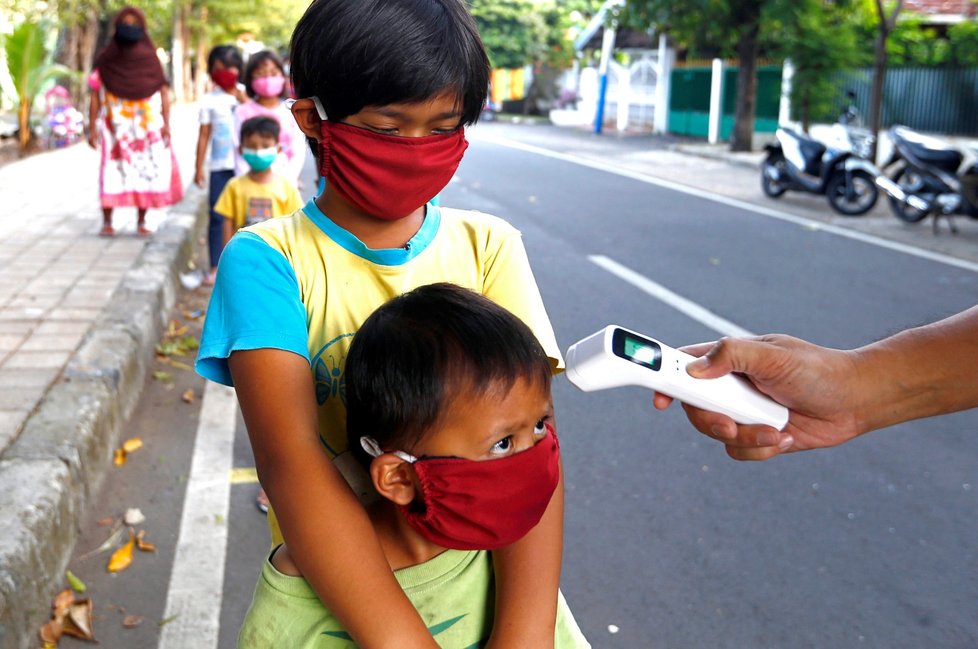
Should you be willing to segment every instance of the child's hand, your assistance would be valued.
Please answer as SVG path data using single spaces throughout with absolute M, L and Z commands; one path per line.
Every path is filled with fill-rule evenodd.
M 202 188 L 205 187 L 205 174 L 202 168 L 197 168 L 195 174 L 195 178 L 194 180 L 195 184 Z
M 96 149 L 98 148 L 98 134 L 95 129 L 91 129 L 88 135 L 88 143 L 91 148 Z

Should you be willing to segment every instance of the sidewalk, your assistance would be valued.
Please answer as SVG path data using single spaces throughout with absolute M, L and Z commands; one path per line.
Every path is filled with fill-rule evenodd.
M 157 232 L 149 240 L 135 236 L 135 209 L 117 209 L 114 221 L 118 235 L 110 240 L 96 236 L 102 221 L 97 189 L 98 155 L 84 143 L 0 166 L 0 189 L 6 210 L 0 215 L 0 530 L 0 648 L 37 646 L 37 630 L 48 614 L 51 597 L 64 585 L 63 571 L 77 535 L 76 518 L 87 508 L 111 462 L 122 428 L 135 404 L 178 286 L 178 273 L 192 257 L 205 192 L 191 184 L 197 115 L 193 105 L 174 106 L 172 117 L 173 140 L 187 194 L 181 203 L 165 210 L 149 210 L 146 223 Z

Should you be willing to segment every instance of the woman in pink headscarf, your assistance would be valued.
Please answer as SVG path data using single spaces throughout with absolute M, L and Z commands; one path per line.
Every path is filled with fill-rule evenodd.
M 168 83 L 152 42 L 147 33 L 145 19 L 140 10 L 126 6 L 116 15 L 114 39 L 97 55 L 89 84 L 91 95 L 89 118 L 89 144 L 96 149 L 101 142 L 100 195 L 103 214 L 102 236 L 115 236 L 112 222 L 115 207 L 137 207 L 137 233 L 141 236 L 152 234 L 145 224 L 146 210 L 174 204 L 182 198 L 183 190 L 175 157 L 170 144 L 169 121 L 170 104 Z

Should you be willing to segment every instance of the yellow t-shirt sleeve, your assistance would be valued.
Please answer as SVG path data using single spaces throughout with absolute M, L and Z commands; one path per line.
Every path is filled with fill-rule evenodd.
M 236 193 L 237 182 L 236 184 L 233 179 L 225 186 L 214 207 L 215 212 L 231 220 L 236 226 L 241 227 L 237 216 L 236 204 L 237 206 Z
M 289 215 L 297 211 L 303 207 L 303 202 L 297 188 L 290 182 L 286 184 L 286 198 L 283 211 L 283 215 Z
M 563 358 L 536 282 L 519 231 L 513 230 L 504 235 L 497 245 L 495 253 L 488 262 L 485 275 L 484 295 L 504 307 L 524 321 L 535 334 L 547 354 L 551 358 L 554 370 L 564 369 Z

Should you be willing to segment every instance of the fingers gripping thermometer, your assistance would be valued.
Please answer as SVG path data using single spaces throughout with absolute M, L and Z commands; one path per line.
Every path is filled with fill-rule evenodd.
M 569 380 L 583 391 L 593 391 L 633 385 L 646 387 L 698 408 L 723 414 L 742 424 L 763 424 L 782 430 L 788 422 L 788 410 L 759 391 L 744 378 L 730 374 L 714 379 L 697 379 L 687 373 L 686 366 L 694 357 L 657 341 L 615 325 L 608 326 L 569 347 L 566 358 L 566 373 Z

